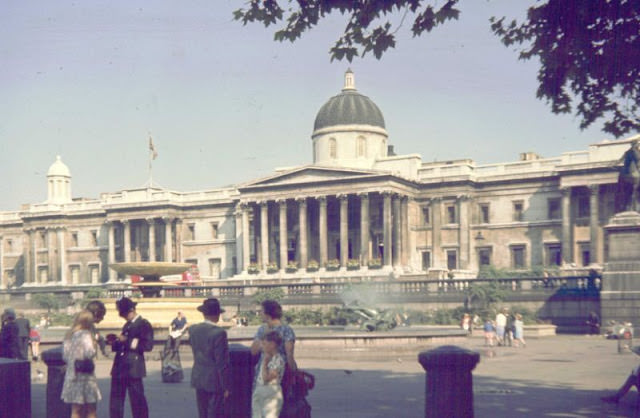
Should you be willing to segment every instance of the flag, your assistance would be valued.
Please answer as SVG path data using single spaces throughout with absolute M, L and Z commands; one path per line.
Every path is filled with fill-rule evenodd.
M 151 156 L 152 160 L 154 160 L 157 158 L 158 154 L 153 143 L 152 137 L 150 135 L 149 137 L 149 149 Z

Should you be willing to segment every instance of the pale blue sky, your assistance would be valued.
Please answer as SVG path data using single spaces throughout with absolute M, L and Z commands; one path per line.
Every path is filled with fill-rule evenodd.
M 0 172 L 0 210 L 17 210 L 22 203 L 37 203 L 46 200 L 46 172 L 58 153 L 71 170 L 73 197 L 97 198 L 100 192 L 111 192 L 143 185 L 147 179 L 147 131 L 151 132 L 159 154 L 154 163 L 154 180 L 165 188 L 186 191 L 236 184 L 269 174 L 277 167 L 311 163 L 311 134 L 315 115 L 328 98 L 340 92 L 346 68 L 354 69 L 357 90 L 373 99 L 384 113 L 390 140 L 398 153 L 420 153 L 425 161 L 471 157 L 481 164 L 516 160 L 521 151 L 533 151 L 548 157 L 567 151 L 586 149 L 588 145 L 610 137 L 595 127 L 581 133 L 573 115 L 552 116 L 547 105 L 535 99 L 537 65 L 517 60 L 517 54 L 503 46 L 490 31 L 488 18 L 493 15 L 521 16 L 532 1 L 496 0 L 463 0 L 461 18 L 415 40 L 409 35 L 410 21 L 400 29 L 398 46 L 380 61 L 370 57 L 352 62 L 330 62 L 328 51 L 343 29 L 344 17 L 335 16 L 294 44 L 273 42 L 273 30 L 254 25 L 245 27 L 232 20 L 232 11 L 244 4 L 240 1 L 207 0 L 27 1 L 2 0 L 0 8 Z

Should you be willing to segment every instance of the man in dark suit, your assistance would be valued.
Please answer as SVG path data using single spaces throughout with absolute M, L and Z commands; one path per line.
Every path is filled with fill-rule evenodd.
M 112 350 L 116 353 L 111 371 L 110 418 L 124 418 L 124 403 L 127 389 L 128 391 L 133 418 L 149 418 L 148 405 L 144 393 L 142 378 L 146 376 L 144 353 L 153 350 L 153 330 L 150 323 L 136 312 L 136 303 L 125 297 L 115 303 L 120 316 L 127 321 L 120 335 L 107 338 L 112 341 Z
M 18 327 L 19 335 L 18 333 L 19 344 L 20 348 L 19 349 L 20 359 L 25 360 L 29 359 L 28 353 L 29 349 L 30 333 L 30 324 L 29 319 L 25 318 L 24 313 L 20 312 L 15 322 Z
M 204 322 L 189 327 L 189 338 L 193 353 L 194 361 L 191 377 L 191 385 L 196 391 L 196 396 L 199 418 L 211 418 L 224 417 L 224 402 L 229 396 L 230 374 L 230 364 L 227 335 L 224 329 L 216 325 L 223 310 L 220 306 L 219 301 L 214 298 L 208 298 L 197 309 L 203 313 Z

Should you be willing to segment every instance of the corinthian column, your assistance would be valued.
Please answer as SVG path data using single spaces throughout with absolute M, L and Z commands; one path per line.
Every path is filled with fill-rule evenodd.
M 307 265 L 308 257 L 308 250 L 307 227 L 308 229 L 307 220 L 307 203 L 306 198 L 302 198 L 298 200 L 299 216 L 300 243 L 300 258 L 299 256 L 301 269 L 306 269 Z
M 340 263 L 343 268 L 345 268 L 347 264 L 348 256 L 348 195 L 339 195 L 340 209 Z
M 287 247 L 288 234 L 287 233 L 287 205 L 286 200 L 278 200 L 279 208 L 279 227 L 280 249 L 280 270 L 285 270 L 288 260 Z
M 47 255 L 48 263 L 48 271 L 49 281 L 56 282 L 58 281 L 57 266 L 57 261 L 55 255 L 55 244 L 56 238 L 55 233 L 55 229 L 51 228 L 47 228 L 46 232 L 47 236 L 47 240 L 48 256 Z
M 248 265 L 244 266 L 243 249 L 243 238 L 242 215 L 242 205 L 240 204 L 236 206 L 235 217 L 235 236 L 236 258 L 236 273 L 246 272 Z
M 369 239 L 370 241 L 369 232 L 369 198 L 368 193 L 364 193 L 360 195 L 360 212 L 361 216 L 360 229 L 360 259 L 361 265 L 366 266 L 368 265 L 369 257 Z
M 106 221 L 105 223 L 108 230 L 108 260 L 109 266 L 115 263 L 115 224 L 111 221 Z M 117 277 L 117 272 L 107 266 L 108 270 L 109 282 L 116 281 Z
M 40 279 L 37 268 L 38 262 L 37 247 L 38 235 L 37 231 L 33 231 L 33 233 L 31 236 L 31 242 L 32 248 L 31 248 L 33 256 L 32 261 L 33 283 L 39 283 Z
M 599 185 L 590 185 L 590 191 L 590 252 L 589 250 L 590 263 L 600 263 L 599 254 L 599 244 L 598 240 L 599 226 L 598 198 L 599 194 Z
M 393 227 L 393 233 L 392 233 L 394 245 L 393 254 L 392 252 L 393 265 L 396 266 L 400 264 L 400 255 L 402 250 L 401 231 L 400 201 L 400 197 L 396 195 L 393 199 L 392 205 L 393 209 L 392 221 Z
M 328 260 L 328 242 L 327 237 L 328 233 L 327 228 L 327 203 L 326 196 L 318 196 L 319 208 L 319 223 L 320 265 L 323 269 L 326 265 Z
M 562 256 L 563 264 L 568 264 L 572 262 L 573 258 L 573 252 L 572 250 L 573 246 L 571 230 L 571 212 L 570 214 L 571 207 L 570 203 L 571 195 L 571 188 L 567 187 L 562 189 Z
M 241 206 L 242 210 L 242 238 L 243 271 L 247 271 L 248 267 L 250 263 L 250 241 L 249 218 L 249 212 L 250 208 L 246 203 Z
M 61 228 L 57 230 L 58 245 L 59 257 L 59 269 L 60 275 L 59 273 L 60 282 L 63 286 L 68 284 L 67 275 L 66 256 L 65 239 L 65 229 Z
M 148 233 L 149 261 L 153 262 L 156 261 L 156 256 L 155 233 L 155 218 L 147 218 L 148 227 L 149 229 Z
M 124 227 L 123 234 L 124 257 L 125 262 L 131 262 L 131 238 L 130 225 L 130 221 L 125 219 L 126 220 L 120 220 Z
M 173 241 L 172 232 L 172 219 L 168 217 L 164 217 L 163 219 L 165 223 L 165 247 L 164 260 L 167 262 L 173 262 L 172 245 Z
M 469 267 L 470 255 L 470 239 L 469 216 L 469 195 L 463 195 L 459 197 L 459 236 L 460 256 L 459 265 L 461 269 L 466 269 Z
M 442 268 L 444 264 L 442 259 L 443 257 L 441 246 L 441 236 L 442 214 L 442 205 L 440 197 L 436 197 L 431 200 L 432 226 L 432 251 L 433 267 Z
M 268 205 L 268 201 L 261 201 L 260 204 L 260 214 L 261 236 L 261 269 L 266 272 L 267 266 L 269 262 L 269 232 Z
M 409 265 L 410 252 L 409 243 L 409 214 L 408 205 L 409 199 L 407 196 L 403 196 L 401 200 L 401 230 L 402 242 L 401 263 L 404 267 Z
M 383 194 L 383 265 L 387 266 L 391 265 L 392 259 L 392 234 L 391 205 L 392 207 L 391 198 L 391 193 L 385 191 Z

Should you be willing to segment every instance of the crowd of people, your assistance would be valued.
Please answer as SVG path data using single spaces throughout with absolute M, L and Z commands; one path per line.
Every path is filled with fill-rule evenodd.
M 519 313 L 511 314 L 508 308 L 504 308 L 496 314 L 495 318 L 489 317 L 485 318 L 483 326 L 485 345 L 490 347 L 497 346 L 501 346 L 526 347 L 526 342 L 524 338 L 524 325 L 522 315 Z
M 153 328 L 149 322 L 137 313 L 136 302 L 124 296 L 116 302 L 116 310 L 125 323 L 120 333 L 102 336 L 96 326 L 106 315 L 106 306 L 98 300 L 89 302 L 84 309 L 74 316 L 73 323 L 65 335 L 62 346 L 63 357 L 67 365 L 61 394 L 61 400 L 70 405 L 72 418 L 96 418 L 97 406 L 103 397 L 98 385 L 95 370 L 95 361 L 99 351 L 107 358 L 106 347 L 110 346 L 113 356 L 109 401 L 109 414 L 111 418 L 123 418 L 125 413 L 125 399 L 128 392 L 131 413 L 134 418 L 148 418 L 150 414 L 144 391 L 143 379 L 146 375 L 145 354 L 153 349 Z M 191 376 L 191 385 L 195 390 L 198 418 L 228 417 L 228 401 L 231 391 L 231 372 L 227 332 L 217 324 L 224 310 L 216 298 L 208 298 L 197 308 L 203 315 L 203 322 L 189 326 L 185 317 L 180 311 L 171 324 L 165 350 L 177 351 L 182 337 L 187 329 L 194 361 Z M 306 416 L 291 408 L 287 416 L 287 402 L 297 366 L 294 355 L 295 335 L 293 329 L 282 321 L 282 308 L 277 301 L 267 300 L 262 303 L 263 325 L 258 328 L 250 350 L 256 361 L 252 393 L 252 417 L 257 417 Z M 26 360 L 28 346 L 32 345 L 33 361 L 39 356 L 38 345 L 41 336 L 34 333 L 24 315 L 7 308 L 2 315 L 2 328 L 0 332 L 0 356 Z

